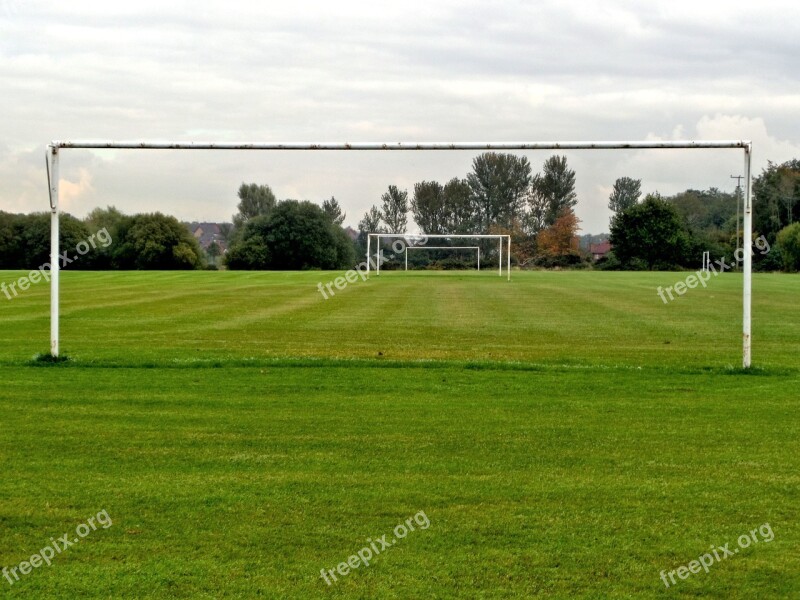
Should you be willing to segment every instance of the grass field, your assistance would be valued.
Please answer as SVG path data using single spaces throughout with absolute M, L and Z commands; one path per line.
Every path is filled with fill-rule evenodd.
M 63 273 L 62 351 L 73 359 L 62 366 L 35 366 L 31 357 L 49 348 L 48 286 L 40 285 L 9 301 L 0 295 L 0 461 L 0 566 L 10 570 L 103 509 L 114 520 L 12 584 L 0 576 L 0 598 L 796 598 L 800 593 L 800 366 L 800 277 L 755 275 L 753 372 L 741 372 L 741 277 L 725 274 L 665 306 L 654 291 L 684 278 L 684 273 L 515 272 L 511 283 L 488 273 L 388 273 L 352 284 L 326 301 L 316 289 L 334 273 Z M 320 576 L 394 528 L 420 512 L 429 522 L 329 586 Z M 768 522 L 774 535 L 666 588 L 660 576 L 726 544 L 739 550 L 737 539 Z M 0 281 L 12 282 L 24 273 L 0 272 Z

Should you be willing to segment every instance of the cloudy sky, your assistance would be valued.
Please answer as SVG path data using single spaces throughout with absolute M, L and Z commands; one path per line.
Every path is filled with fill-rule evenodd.
M 311 142 L 644 140 L 648 139 L 752 139 L 756 174 L 769 161 L 800 157 L 800 6 L 795 2 L 743 2 L 590 0 L 339 2 L 150 1 L 127 2 L 0 0 L 0 210 L 26 212 L 47 209 L 43 148 L 48 141 L 78 139 Z M 353 226 L 391 183 L 411 189 L 416 181 L 466 176 L 475 153 L 254 152 L 66 151 L 62 159 L 62 205 L 78 217 L 99 205 L 114 205 L 126 212 L 162 210 L 185 220 L 228 220 L 237 207 L 236 190 L 242 181 L 270 184 L 278 197 L 320 200 L 335 195 Z M 583 232 L 607 231 L 607 196 L 615 178 L 625 175 L 642 179 L 644 190 L 672 193 L 689 188 L 732 190 L 743 166 L 741 151 L 567 152 L 569 163 L 576 170 Z M 536 171 L 550 153 L 526 153 Z

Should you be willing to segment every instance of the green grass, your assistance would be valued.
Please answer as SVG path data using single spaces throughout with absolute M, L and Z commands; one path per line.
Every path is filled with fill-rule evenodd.
M 48 348 L 48 289 L 43 284 L 10 301 L 0 295 L 0 451 L 0 566 L 13 567 L 99 511 L 107 510 L 115 525 L 97 531 L 12 586 L 0 577 L 0 598 L 168 598 L 795 598 L 800 590 L 798 507 L 800 503 L 800 368 L 799 277 L 754 276 L 754 372 L 741 373 L 741 277 L 725 275 L 665 306 L 654 291 L 686 277 L 676 273 L 516 273 L 510 283 L 488 274 L 392 273 L 351 285 L 326 302 L 315 288 L 337 273 L 63 273 L 62 350 L 71 360 L 49 366 L 33 359 Z M 776 535 L 666 590 L 659 576 L 737 538 L 767 521 Z M 319 569 L 330 569 L 421 510 L 431 522 L 328 588 Z M 9 282 L 23 274 L 3 272 L 0 281 Z

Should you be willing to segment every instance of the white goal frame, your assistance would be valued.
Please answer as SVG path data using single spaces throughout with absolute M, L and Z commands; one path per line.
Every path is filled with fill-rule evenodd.
M 376 269 L 376 274 L 380 276 L 380 267 L 382 262 L 380 254 L 380 241 L 382 238 L 391 239 L 402 239 L 406 248 L 412 245 L 408 242 L 420 239 L 471 239 L 498 239 L 499 257 L 498 275 L 502 278 L 503 268 L 503 255 L 504 241 L 507 241 L 507 272 L 509 282 L 510 280 L 510 269 L 511 239 L 510 235 L 504 234 L 429 234 L 387 233 L 368 233 L 367 240 L 367 252 L 366 256 L 367 270 L 367 274 L 369 277 L 371 265 L 371 240 L 376 237 L 376 258 L 375 263 Z M 422 248 L 426 246 L 418 246 Z M 399 249 L 396 253 L 400 253 Z
M 281 151 L 316 150 L 335 151 L 446 151 L 459 150 L 482 151 L 595 150 L 732 149 L 744 151 L 744 202 L 743 235 L 744 259 L 743 269 L 742 364 L 746 369 L 751 367 L 752 267 L 752 178 L 751 171 L 753 146 L 751 141 L 742 140 L 722 141 L 624 141 L 533 142 L 395 143 L 246 143 L 112 141 L 54 141 L 47 144 L 46 155 L 51 221 L 51 356 L 59 355 L 59 204 L 59 162 L 61 149 L 200 150 L 248 150 Z
M 405 271 L 408 271 L 408 253 L 409 249 L 414 250 L 477 250 L 477 271 L 480 271 L 480 261 L 481 255 L 480 250 L 480 246 L 410 246 L 406 245 L 405 250 Z

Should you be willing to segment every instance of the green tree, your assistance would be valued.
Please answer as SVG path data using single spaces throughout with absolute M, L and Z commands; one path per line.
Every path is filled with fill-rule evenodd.
M 703 251 L 709 251 L 715 256 L 731 256 L 735 249 L 736 217 L 737 198 L 734 194 L 723 192 L 713 187 L 707 190 L 688 190 L 663 199 L 674 207 L 688 228 L 691 240 L 690 255 L 700 256 Z
M 111 233 L 124 218 L 124 214 L 113 206 L 107 206 L 105 209 L 98 207 L 92 210 L 87 216 L 84 221 L 91 230 L 99 230 L 105 228 Z
M 263 216 L 254 218 L 245 225 L 241 238 L 232 244 L 225 258 L 225 263 L 230 270 L 266 270 L 270 268 L 271 260 L 267 239 L 261 230 L 268 217 Z
M 300 270 L 315 269 L 325 269 L 329 270 L 348 268 L 353 265 L 355 256 L 352 242 L 340 226 L 334 224 L 327 213 L 319 205 L 306 201 L 286 200 L 281 202 L 267 215 L 253 218 L 245 226 L 240 240 L 231 247 L 227 256 L 227 265 L 232 269 Z
M 231 240 L 233 231 L 233 225 L 230 223 L 220 223 L 219 226 L 220 233 L 225 241 L 228 242 Z
M 120 239 L 114 241 L 113 260 L 116 268 L 148 270 L 183 270 L 200 268 L 203 263 L 203 252 L 197 241 L 184 226 L 174 217 L 158 213 L 138 214 L 124 219 L 118 226 Z
M 800 160 L 794 159 L 780 164 L 769 162 L 767 167 L 753 182 L 753 201 L 754 229 L 766 237 L 770 242 L 774 242 L 778 232 L 788 225 L 800 220 Z
M 414 184 L 414 194 L 411 204 L 412 213 L 415 221 L 422 231 L 429 234 L 442 234 L 447 233 L 447 211 L 445 201 L 444 188 L 440 183 L 433 181 L 425 181 Z
M 374 205 L 367 211 L 366 211 L 358 225 L 358 232 L 357 247 L 359 255 L 365 254 L 367 249 L 368 235 L 371 233 L 383 233 L 386 231 L 381 222 L 381 214 L 379 209 Z
M 248 184 L 242 183 L 238 191 L 238 196 L 240 201 L 237 207 L 239 212 L 233 218 L 234 226 L 238 229 L 242 227 L 248 221 L 256 216 L 267 215 L 271 210 L 275 208 L 277 201 L 273 192 L 268 185 L 259 185 L 254 183 Z
M 560 156 L 554 155 L 547 159 L 543 166 L 543 173 L 535 175 L 531 183 L 532 193 L 540 197 L 540 202 L 546 204 L 545 217 L 545 226 L 552 226 L 563 212 L 573 208 L 577 203 L 577 195 L 575 191 L 575 171 L 568 169 L 566 156 Z
M 493 224 L 509 229 L 523 212 L 525 195 L 531 180 L 531 168 L 527 158 L 503 153 L 487 152 L 473 159 L 473 170 L 466 178 L 471 189 L 475 215 L 482 232 L 486 232 Z
M 445 213 L 444 222 L 444 233 L 474 233 L 477 222 L 477 217 L 472 197 L 472 189 L 466 179 L 453 178 L 443 186 L 443 200 Z
M 529 189 L 526 195 L 526 201 L 528 209 L 525 220 L 526 225 L 524 229 L 529 233 L 534 236 L 543 230 L 548 227 L 547 218 L 548 218 L 549 200 L 545 195 L 539 193 L 532 184 Z
M 92 210 L 84 220 L 87 227 L 92 233 L 105 229 L 113 241 L 120 239 L 120 227 L 127 217 L 122 212 L 112 206 L 108 206 L 104 209 L 99 207 Z M 97 269 L 103 269 L 105 270 L 114 268 L 114 258 L 115 248 L 113 243 L 106 247 L 98 246 L 93 256 L 93 267 Z
M 16 214 L 0 213 L 0 269 L 35 269 L 50 264 L 50 243 L 51 213 Z M 96 251 L 90 248 L 88 253 L 81 256 L 77 261 L 72 259 L 77 255 L 76 248 L 79 243 L 86 242 L 90 234 L 85 223 L 66 213 L 60 215 L 60 253 L 67 253 L 66 262 L 59 257 L 59 266 L 71 269 L 90 269 L 93 265 L 93 259 Z
M 685 262 L 690 240 L 684 223 L 674 207 L 658 195 L 648 195 L 642 203 L 634 205 L 616 215 L 612 220 L 610 238 L 615 256 L 624 264 L 630 266 L 641 262 L 650 270 L 657 268 L 669 268 Z
M 694 190 L 690 189 L 664 199 L 673 205 L 693 232 L 699 232 L 704 231 L 708 232 L 717 231 L 728 226 L 733 217 L 735 226 L 736 200 L 735 194 L 723 192 L 713 187 L 707 190 Z
M 641 180 L 628 177 L 620 177 L 615 181 L 609 200 L 608 208 L 615 214 L 625 210 L 637 203 L 641 195 Z
M 21 235 L 24 230 L 23 220 L 26 215 L 9 213 L 0 211 L 0 270 L 8 270 L 25 268 L 23 259 L 24 251 L 21 243 Z
M 340 205 L 333 195 L 329 200 L 323 201 L 322 207 L 324 211 L 335 225 L 341 226 L 346 218 L 346 213 L 343 212 Z
M 387 192 L 382 195 L 381 199 L 382 203 L 381 213 L 381 218 L 391 233 L 405 233 L 407 228 L 407 213 L 409 212 L 408 199 L 408 192 L 405 190 L 401 191 L 394 185 L 389 185 Z
M 777 242 L 783 262 L 784 271 L 795 272 L 800 271 L 800 221 L 782 229 L 777 235 Z
M 373 205 L 364 215 L 361 221 L 359 222 L 358 227 L 359 232 L 365 235 L 372 233 L 383 233 L 386 231 L 382 224 L 382 218 L 380 210 L 375 206 Z

